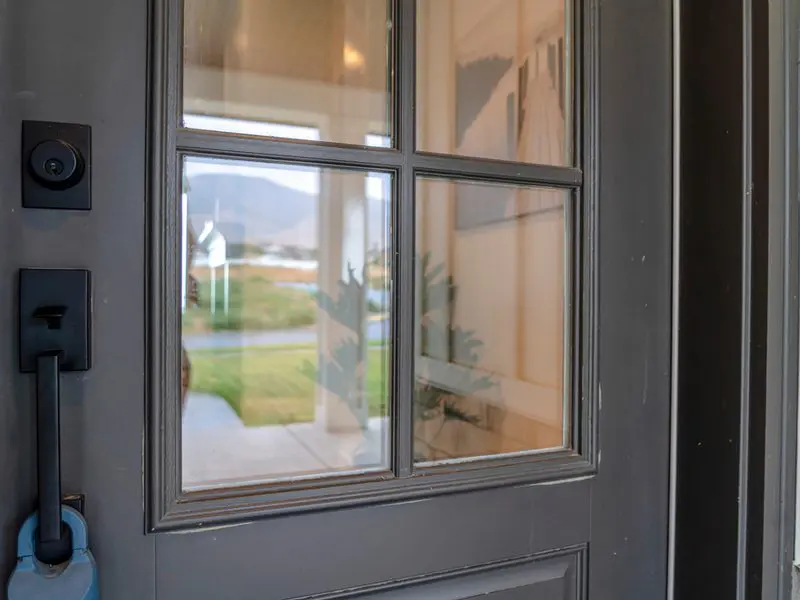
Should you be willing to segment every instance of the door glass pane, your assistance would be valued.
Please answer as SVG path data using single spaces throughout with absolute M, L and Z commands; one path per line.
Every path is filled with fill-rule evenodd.
M 183 486 L 189 489 L 388 468 L 388 377 L 389 251 L 390 176 L 382 174 L 188 156 L 184 163 L 182 289 L 184 366 L 183 381 Z
M 570 39 L 565 0 L 418 0 L 417 71 L 417 147 L 422 151 L 562 166 L 571 164 L 571 62 Z
M 184 0 L 184 38 L 183 105 L 185 126 L 198 129 L 362 145 L 367 133 L 390 135 L 389 0 Z M 304 127 L 316 130 L 317 138 L 306 137 Z M 300 125 L 304 128 L 282 128 L 281 124 Z
M 564 387 L 566 267 L 565 209 L 570 192 L 559 190 L 420 178 L 417 183 L 416 215 L 418 252 L 416 330 L 415 454 L 418 462 L 444 461 L 564 447 L 568 435 Z

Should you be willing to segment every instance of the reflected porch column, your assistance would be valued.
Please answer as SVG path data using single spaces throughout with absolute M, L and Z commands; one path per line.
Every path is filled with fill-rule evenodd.
M 319 252 L 318 283 L 320 292 L 318 314 L 318 391 L 315 419 L 329 431 L 351 431 L 365 428 L 369 414 L 366 395 L 367 321 L 368 317 L 365 274 L 367 243 L 365 189 L 365 173 L 325 172 L 322 178 L 319 229 Z
M 367 237 L 366 172 L 325 172 L 321 181 L 318 229 L 319 246 L 318 273 L 319 296 L 318 321 L 318 381 L 315 420 L 330 432 L 351 432 L 366 429 L 369 416 L 366 388 L 367 334 L 368 317 L 365 274 L 368 241 Z M 323 139 L 331 139 L 362 146 L 369 131 L 370 102 L 372 94 L 349 80 L 350 74 L 345 64 L 336 64 L 332 80 L 341 84 L 332 89 L 331 116 L 328 122 L 331 129 Z M 349 16 L 346 10 L 334 11 L 335 17 L 330 25 L 340 34 L 332 35 L 335 55 L 343 56 Z
M 450 154 L 454 152 L 456 138 L 454 109 L 456 105 L 456 61 L 453 26 L 453 0 L 439 0 L 419 3 L 417 93 L 419 121 L 417 131 L 417 145 L 435 152 Z M 445 273 L 452 274 L 452 258 L 454 203 L 453 186 L 446 182 L 427 179 L 417 183 L 418 200 L 416 204 L 416 231 L 418 260 L 427 256 L 430 268 L 443 267 Z M 421 317 L 417 314 L 416 353 L 450 362 L 450 341 L 445 328 L 432 328 L 423 341 L 419 328 Z M 436 296 L 437 290 L 422 290 L 423 272 L 416 275 L 417 312 L 424 301 L 442 307 L 442 325 L 450 325 L 451 318 L 446 289 L 439 287 L 437 291 L 445 296 Z M 417 260 L 418 270 L 421 263 Z

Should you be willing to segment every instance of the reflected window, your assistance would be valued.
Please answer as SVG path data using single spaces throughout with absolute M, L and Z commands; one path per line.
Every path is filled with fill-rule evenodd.
M 416 218 L 418 258 L 416 328 L 417 335 L 416 376 L 414 404 L 416 461 L 430 463 L 563 448 L 568 442 L 567 405 L 564 389 L 565 303 L 567 284 L 565 265 L 565 209 L 570 192 L 551 189 L 430 179 L 417 180 Z
M 184 126 L 197 129 L 298 139 L 298 129 L 267 127 L 265 123 L 307 124 L 319 131 L 318 141 L 363 145 L 364 135 L 377 131 L 385 136 L 390 134 L 391 91 L 389 62 L 389 0 L 184 0 L 184 47 L 183 90 Z
M 183 166 L 183 355 L 183 484 L 185 489 L 246 485 L 259 482 L 388 469 L 389 408 L 389 208 L 391 187 L 388 174 L 370 173 L 368 178 L 382 184 L 374 188 L 365 184 L 367 173 L 260 162 L 187 156 Z
M 571 131 L 570 34 L 565 0 L 418 0 L 417 49 L 417 145 L 419 150 L 446 154 L 563 166 L 572 164 Z
M 366 193 L 368 197 L 381 198 L 388 200 L 390 192 L 388 185 L 390 182 L 384 175 L 379 173 L 373 174 L 367 174 L 366 183 Z M 390 137 L 376 134 L 370 134 L 365 137 L 365 145 L 369 147 L 385 148 L 389 148 L 391 144 Z M 388 210 L 389 204 L 385 204 Z
M 307 141 L 320 141 L 320 132 L 318 128 L 291 124 L 249 121 L 204 115 L 184 114 L 184 126 L 191 129 L 214 131 L 225 133 L 256 136 L 276 137 Z

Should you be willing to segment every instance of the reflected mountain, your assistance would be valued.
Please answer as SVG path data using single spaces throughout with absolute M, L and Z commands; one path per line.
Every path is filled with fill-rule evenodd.
M 277 183 L 266 178 L 237 174 L 202 173 L 189 177 L 190 189 L 188 210 L 190 222 L 195 231 L 202 231 L 204 221 L 214 219 L 217 202 L 219 223 L 228 225 L 221 228 L 230 243 L 262 245 L 269 243 L 314 248 L 318 246 L 319 199 L 317 195 L 309 194 Z M 387 237 L 388 201 L 372 198 L 366 200 L 368 237 L 370 245 L 377 245 Z

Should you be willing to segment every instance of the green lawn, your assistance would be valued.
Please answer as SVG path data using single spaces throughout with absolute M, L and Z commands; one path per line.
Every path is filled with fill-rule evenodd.
M 317 321 L 317 307 L 315 297 L 306 291 L 277 286 L 265 276 L 248 273 L 239 273 L 237 269 L 231 269 L 228 314 L 224 310 L 224 285 L 221 279 L 216 280 L 215 314 L 211 314 L 211 283 L 208 279 L 198 281 L 199 306 L 191 308 L 184 314 L 183 325 L 185 331 L 231 330 L 235 331 L 288 329 L 312 325 Z
M 304 422 L 313 421 L 316 389 L 314 372 L 316 368 L 317 354 L 315 347 L 307 344 L 228 349 L 200 350 L 191 353 L 193 390 L 217 395 L 225 399 L 248 426 Z M 369 347 L 366 372 L 366 383 L 370 417 L 385 415 L 389 381 L 386 349 L 374 346 Z M 304 370 L 309 364 L 313 366 L 310 374 Z
M 305 290 L 280 285 L 270 277 L 277 273 L 263 268 L 264 274 L 254 267 L 231 267 L 230 272 L 228 310 L 226 315 L 224 297 L 224 283 L 219 272 L 215 283 L 214 314 L 211 313 L 211 294 L 212 284 L 206 271 L 197 277 L 198 306 L 189 308 L 183 316 L 183 328 L 186 333 L 212 331 L 256 331 L 290 329 L 311 326 L 317 322 L 318 310 L 316 296 Z M 368 302 L 367 308 L 373 315 L 383 308 Z M 286 283 L 293 283 L 297 273 L 289 272 Z

